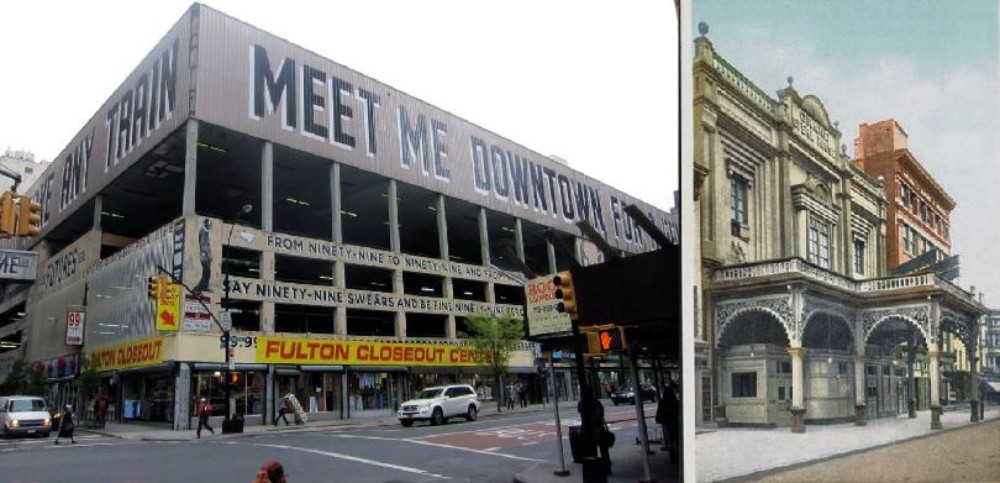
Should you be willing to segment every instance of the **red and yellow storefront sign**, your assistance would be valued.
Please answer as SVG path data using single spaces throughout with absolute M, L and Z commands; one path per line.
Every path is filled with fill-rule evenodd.
M 164 360 L 164 340 L 161 336 L 145 339 L 107 347 L 96 350 L 90 353 L 91 360 L 95 363 L 98 371 L 122 370 L 161 364 Z
M 469 347 L 449 345 L 389 342 L 269 337 L 260 337 L 257 344 L 257 362 L 277 364 L 325 364 L 370 365 L 439 366 L 475 366 L 480 364 L 478 355 Z

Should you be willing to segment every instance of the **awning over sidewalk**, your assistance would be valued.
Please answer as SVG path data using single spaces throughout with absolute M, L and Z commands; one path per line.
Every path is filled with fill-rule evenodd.
M 987 392 L 995 392 L 1000 393 L 1000 382 L 994 382 L 986 381 Z

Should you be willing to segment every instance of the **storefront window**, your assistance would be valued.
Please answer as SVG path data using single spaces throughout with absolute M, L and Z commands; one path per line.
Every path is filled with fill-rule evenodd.
M 121 416 L 124 421 L 162 422 L 171 422 L 173 417 L 173 378 L 168 374 L 144 374 L 140 375 L 122 377 L 122 400 Z
M 395 409 L 397 402 L 396 389 L 400 375 L 395 373 L 385 372 L 351 372 L 349 379 L 349 402 L 353 414 L 371 410 L 388 410 Z
M 234 371 L 236 382 L 230 393 L 233 414 L 246 415 L 260 415 L 263 411 L 263 401 L 265 374 L 258 372 L 246 372 Z M 225 389 L 221 382 L 223 378 L 221 373 L 206 372 L 194 375 L 192 383 L 192 403 L 190 407 L 190 415 L 195 417 L 195 411 L 201 398 L 207 399 L 213 406 L 212 416 L 225 416 Z
M 283 396 L 291 392 L 296 398 L 304 411 L 311 413 L 328 412 L 341 412 L 341 372 L 304 372 L 296 375 L 281 375 L 277 376 L 278 390 L 275 398 Z

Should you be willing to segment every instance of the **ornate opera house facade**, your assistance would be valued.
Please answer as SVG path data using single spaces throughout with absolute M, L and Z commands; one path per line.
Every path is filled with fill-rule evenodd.
M 545 235 L 551 229 L 584 264 L 597 262 L 597 250 L 582 238 L 575 222 L 586 220 L 614 247 L 629 254 L 653 250 L 656 244 L 622 210 L 635 203 L 659 226 L 677 236 L 673 216 L 463 119 L 203 5 L 193 5 L 87 123 L 27 194 L 43 203 L 42 232 L 19 247 L 40 253 L 37 279 L 32 285 L 3 286 L 1 337 L 17 340 L 21 348 L 0 355 L 0 372 L 6 373 L 18 356 L 44 368 L 58 398 L 65 397 L 82 354 L 97 362 L 102 392 L 112 400 L 112 420 L 162 421 L 177 429 L 190 427 L 194 397 L 222 398 L 217 376 L 229 352 L 238 383 L 230 402 L 253 425 L 271 418 L 277 397 L 292 392 L 315 417 L 352 418 L 388 413 L 415 389 L 439 382 L 470 382 L 488 399 L 492 389 L 461 340 L 468 314 L 479 311 L 523 317 L 524 281 L 515 258 L 540 275 L 568 268 L 570 263 Z M 195 292 L 178 294 L 173 313 L 148 297 L 147 280 L 160 266 Z M 525 378 L 536 373 L 536 348 L 525 341 L 511 358 L 510 373 Z M 234 338 L 225 351 L 216 319 L 228 308 Z M 564 395 L 573 388 L 568 372 L 557 381 Z M 68 313 L 75 319 L 68 338 Z
M 940 426 L 942 334 L 951 334 L 974 348 L 979 321 L 987 309 L 971 294 L 932 272 L 889 277 L 886 264 L 887 202 L 884 182 L 862 172 L 849 158 L 836 123 L 831 122 L 819 97 L 800 94 L 791 84 L 772 95 L 760 89 L 715 51 L 703 23 L 694 50 L 694 215 L 701 242 L 694 248 L 701 265 L 697 274 L 696 385 L 698 424 L 763 425 L 790 426 L 795 433 L 805 431 L 805 424 L 853 420 L 859 425 L 872 418 L 911 413 L 914 397 L 928 399 L 934 428 Z M 913 382 L 918 372 L 929 378 L 927 394 L 920 395 Z

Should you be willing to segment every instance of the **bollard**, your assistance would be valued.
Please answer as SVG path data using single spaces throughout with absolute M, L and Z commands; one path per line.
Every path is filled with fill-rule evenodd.
M 582 460 L 582 467 L 583 483 L 608 483 L 607 470 L 601 460 L 596 457 L 584 457 Z

